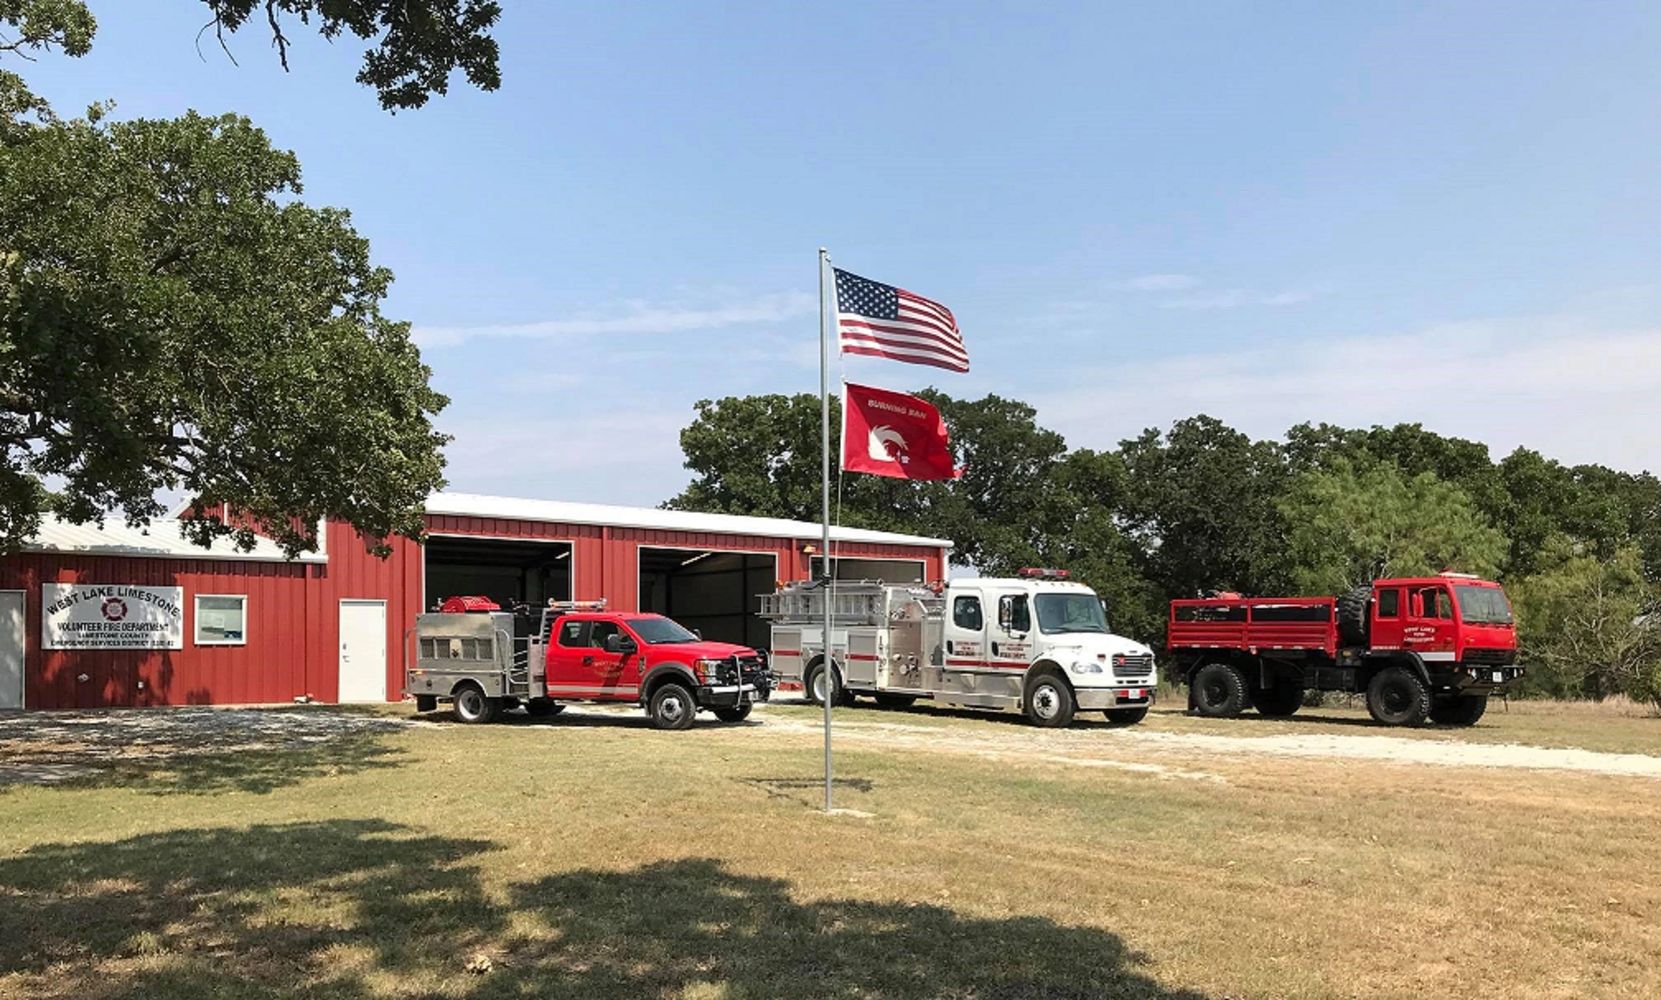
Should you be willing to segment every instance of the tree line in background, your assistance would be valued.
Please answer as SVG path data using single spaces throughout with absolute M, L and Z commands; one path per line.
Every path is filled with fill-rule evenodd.
M 841 524 L 955 539 L 954 563 L 996 576 L 1030 564 L 1066 568 L 1106 598 L 1117 630 L 1156 644 L 1162 641 L 1168 600 L 1218 588 L 1259 595 L 1334 594 L 1378 577 L 1460 570 L 1504 581 L 1514 603 L 1531 695 L 1601 698 L 1618 692 L 1661 706 L 1661 479 L 1593 465 L 1568 466 L 1522 447 L 1496 462 L 1482 443 L 1441 435 L 1414 424 L 1358 429 L 1300 423 L 1280 441 L 1257 440 L 1205 414 L 1181 420 L 1164 431 L 1151 428 L 1107 451 L 1068 448 L 1060 434 L 1039 425 L 1032 406 L 994 395 L 963 401 L 932 390 L 921 393 L 946 416 L 963 477 L 955 482 L 916 483 L 858 475 L 843 476 L 836 485 Z M 664 505 L 676 509 L 819 520 L 820 410 L 816 395 L 730 397 L 701 403 L 680 438 L 692 484 Z

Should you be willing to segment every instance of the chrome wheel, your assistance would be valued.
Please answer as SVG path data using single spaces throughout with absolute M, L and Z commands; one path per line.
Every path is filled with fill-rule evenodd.
M 1061 701 L 1060 693 L 1052 683 L 1046 682 L 1035 687 L 1032 696 L 1032 711 L 1037 718 L 1043 721 L 1050 721 L 1056 718 L 1060 711 Z
M 683 698 L 677 694 L 668 694 L 660 701 L 659 714 L 664 721 L 671 725 L 678 724 L 685 716 L 687 712 L 687 706 Z

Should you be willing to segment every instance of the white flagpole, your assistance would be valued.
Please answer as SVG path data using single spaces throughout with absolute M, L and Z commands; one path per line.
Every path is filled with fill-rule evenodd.
M 824 699 L 824 787 L 825 809 L 827 813 L 833 810 L 832 779 L 832 706 L 835 678 L 832 654 L 832 608 L 833 588 L 830 581 L 835 570 L 830 558 L 830 526 L 831 522 L 830 479 L 831 448 L 829 393 L 829 334 L 826 271 L 829 261 L 827 248 L 821 247 L 819 253 L 821 392 L 822 415 L 822 541 L 821 559 L 827 578 L 823 593 L 824 609 L 822 642 L 823 658 L 822 668 Z

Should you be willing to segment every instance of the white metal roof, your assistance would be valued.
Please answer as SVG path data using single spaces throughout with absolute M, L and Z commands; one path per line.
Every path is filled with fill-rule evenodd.
M 184 537 L 181 522 L 175 518 L 158 518 L 145 527 L 132 528 L 115 516 L 101 526 L 94 524 L 76 525 L 48 515 L 36 536 L 22 545 L 24 551 L 145 558 L 199 559 L 270 562 L 291 561 L 275 543 L 265 537 L 256 537 L 253 549 L 246 552 L 238 551 L 228 539 L 218 538 L 206 549 Z M 295 562 L 325 562 L 327 556 L 322 553 L 306 553 Z
M 447 492 L 430 495 L 425 508 L 429 514 L 452 515 L 678 531 L 752 535 L 812 541 L 821 537 L 820 523 L 771 518 L 547 500 L 539 500 Z M 953 548 L 951 540 L 847 527 L 832 527 L 832 541 L 906 545 L 937 548 Z

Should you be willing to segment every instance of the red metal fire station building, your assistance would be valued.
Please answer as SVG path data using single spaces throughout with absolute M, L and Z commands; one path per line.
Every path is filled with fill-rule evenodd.
M 502 602 L 605 598 L 617 609 L 663 612 L 712 638 L 766 646 L 766 623 L 755 616 L 759 595 L 819 571 L 819 525 L 776 519 L 461 494 L 435 494 L 427 505 L 425 544 L 398 539 L 389 558 L 377 559 L 351 527 L 329 523 L 319 552 L 291 560 L 264 538 L 249 553 L 236 552 L 222 541 L 206 551 L 182 538 L 177 520 L 162 519 L 142 530 L 111 523 L 101 528 L 49 522 L 23 552 L 0 559 L 0 708 L 55 709 L 153 705 L 395 701 L 401 698 L 406 637 L 416 614 L 452 594 L 484 594 Z M 834 567 L 838 578 L 881 578 L 901 583 L 944 578 L 950 541 L 840 527 L 833 531 Z

